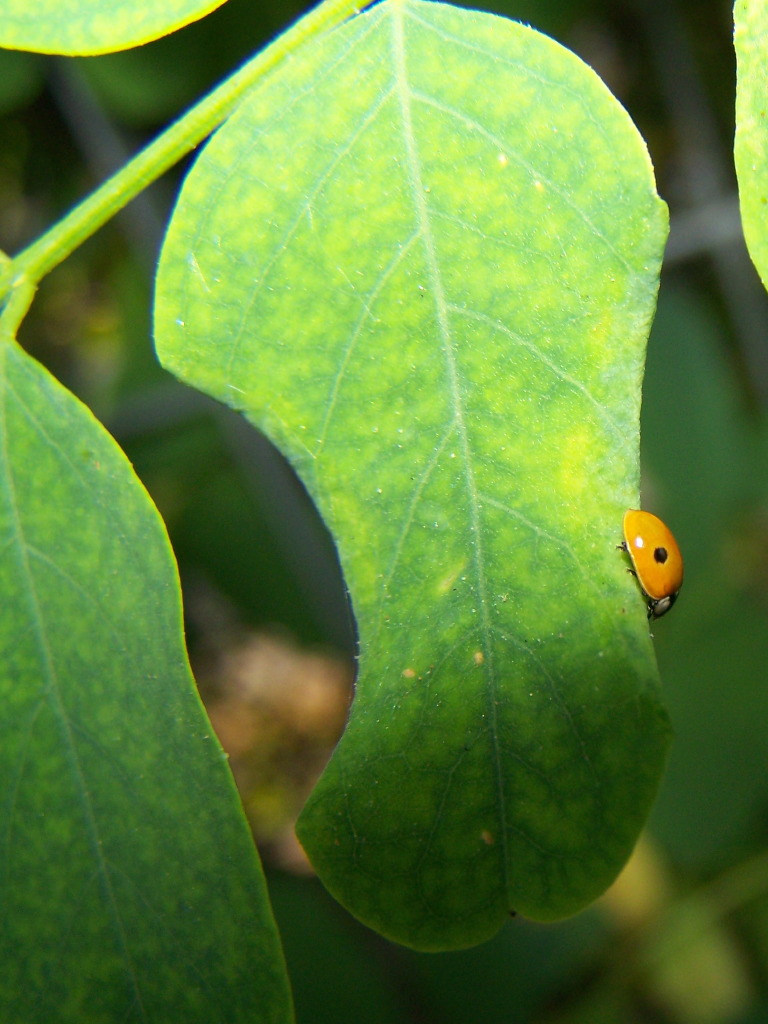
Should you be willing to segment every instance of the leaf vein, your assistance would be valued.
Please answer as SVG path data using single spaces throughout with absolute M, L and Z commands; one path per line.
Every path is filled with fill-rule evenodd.
M 394 8 L 392 43 L 398 95 L 401 112 L 403 137 L 412 194 L 421 236 L 425 249 L 427 267 L 431 280 L 448 379 L 448 386 L 454 408 L 455 425 L 462 454 L 468 500 L 478 599 L 489 686 L 488 713 L 493 726 L 495 782 L 498 791 L 503 849 L 502 860 L 506 891 L 509 891 L 507 833 L 507 816 L 497 718 L 494 658 L 484 561 L 483 542 L 479 503 L 472 463 L 473 456 L 466 423 L 456 354 L 450 326 L 448 306 L 439 269 L 437 252 L 431 228 L 411 110 L 414 95 L 409 83 L 402 6 Z

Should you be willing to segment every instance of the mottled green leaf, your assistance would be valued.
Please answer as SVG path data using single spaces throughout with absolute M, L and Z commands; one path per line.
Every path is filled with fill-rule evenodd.
M 269 78 L 210 142 L 185 183 L 162 254 L 155 308 L 160 358 L 176 375 L 246 413 L 279 444 L 296 466 L 336 537 L 360 632 L 360 672 L 349 727 L 300 820 L 300 837 L 328 888 L 357 916 L 389 937 L 426 950 L 470 945 L 495 933 L 511 909 L 541 920 L 569 915 L 586 905 L 613 879 L 631 849 L 657 787 L 669 738 L 642 598 L 618 548 L 623 509 L 638 502 L 638 421 L 643 358 L 667 224 L 646 151 L 625 113 L 587 66 L 550 40 L 508 20 L 431 3 L 392 2 L 354 19 Z
M 222 4 L 225 0 L 165 0 L 161 3 L 142 0 L 64 0 L 0 0 L 0 47 L 66 55 L 89 55 L 111 52 L 142 44 L 165 35 L 199 19 Z
M 7 338 L 0 349 L 0 581 L 4 609 L 0 622 L 0 938 L 0 1020 L 28 1024 L 111 1022 L 286 1022 L 292 1018 L 286 976 L 258 860 L 222 754 L 194 690 L 181 635 L 181 608 L 176 570 L 161 521 L 122 453 L 87 410 Z
M 768 287 L 768 8 L 763 0 L 737 0 L 734 8 L 735 30 L 734 37 L 737 61 L 736 120 L 735 146 L 734 150 L 743 228 L 750 254 L 764 284 Z

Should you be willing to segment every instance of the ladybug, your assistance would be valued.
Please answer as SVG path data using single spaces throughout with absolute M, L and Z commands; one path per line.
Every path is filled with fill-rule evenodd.
M 629 570 L 635 575 L 643 592 L 648 600 L 648 618 L 658 618 L 667 613 L 676 600 L 683 581 L 683 559 L 677 543 L 669 528 L 656 516 L 646 511 L 629 509 L 624 513 L 623 524 L 624 541 L 619 547 L 629 554 L 633 568 Z

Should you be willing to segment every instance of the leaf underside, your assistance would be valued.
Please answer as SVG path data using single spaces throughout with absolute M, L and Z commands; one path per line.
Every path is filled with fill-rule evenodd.
M 177 376 L 242 411 L 288 453 L 336 538 L 358 623 L 361 667 L 348 728 L 300 820 L 299 835 L 323 881 L 352 912 L 385 935 L 423 950 L 464 947 L 493 935 L 512 909 L 543 921 L 575 913 L 608 886 L 629 854 L 658 785 L 669 735 L 641 596 L 617 547 L 624 507 L 637 504 L 639 399 L 644 354 L 667 223 L 644 146 L 626 115 L 589 68 L 545 36 L 501 18 L 427 2 L 383 3 L 309 47 L 257 89 L 207 146 L 184 185 L 162 254 L 156 304 L 156 338 L 161 361 Z

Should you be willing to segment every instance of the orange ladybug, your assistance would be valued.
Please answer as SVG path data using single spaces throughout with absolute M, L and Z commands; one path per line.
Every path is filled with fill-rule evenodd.
M 629 554 L 633 567 L 630 571 L 637 577 L 639 584 L 648 601 L 648 618 L 658 618 L 667 613 L 676 600 L 683 581 L 683 559 L 677 543 L 669 528 L 657 516 L 645 511 L 629 509 L 624 513 L 623 524 L 624 542 L 619 546 Z

